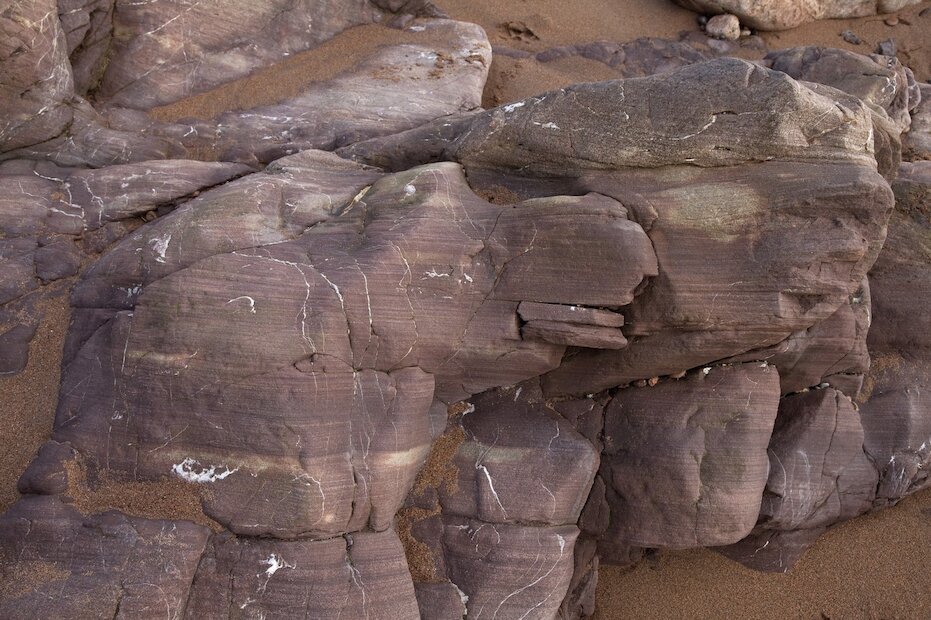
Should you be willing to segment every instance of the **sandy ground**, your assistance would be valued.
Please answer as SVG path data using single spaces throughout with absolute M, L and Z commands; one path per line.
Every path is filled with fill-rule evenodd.
M 752 571 L 708 549 L 664 554 L 657 562 L 644 562 L 629 570 L 601 566 L 598 593 L 598 619 L 719 619 L 723 618 L 760 619 L 822 619 L 839 620 L 862 619 L 931 619 L 931 570 L 927 567 L 931 553 L 931 489 L 902 500 L 897 506 L 848 521 L 825 534 L 788 574 L 766 574 Z
M 630 570 L 603 567 L 598 590 L 599 618 L 931 618 L 931 572 L 926 565 L 931 553 L 931 490 L 903 501 L 899 506 L 849 522 L 827 533 L 788 576 L 755 573 L 708 550 L 669 553 Z M 483 25 L 493 45 L 536 53 L 556 46 L 600 40 L 623 42 L 646 36 L 673 38 L 699 30 L 694 14 L 664 0 L 436 0 L 453 17 Z M 30 349 L 30 364 L 21 375 L 0 380 L 0 512 L 17 499 L 16 480 L 51 430 L 57 397 L 62 345 L 70 316 L 64 290 L 44 304 L 44 319 Z M 189 115 L 208 119 L 224 111 L 271 103 L 296 94 L 307 83 L 328 79 L 352 66 L 370 49 L 408 36 L 373 25 L 345 33 L 336 40 L 244 79 L 152 112 L 165 121 Z M 762 40 L 772 49 L 808 44 L 842 47 L 865 53 L 872 52 L 879 41 L 894 37 L 902 60 L 911 66 L 919 80 L 931 79 L 931 0 L 889 16 L 819 22 L 781 33 L 762 33 Z M 609 79 L 617 75 L 600 63 L 577 58 L 546 64 L 496 55 L 485 96 L 486 105 L 495 105 L 576 82 Z M 171 496 L 173 491 L 143 487 L 121 490 L 122 498 L 114 498 L 106 483 L 91 495 L 76 497 L 78 506 L 92 512 L 112 504 L 140 514 L 163 511 L 162 495 Z M 859 46 L 846 43 L 839 34 L 851 30 L 864 41 Z M 196 513 L 196 499 L 188 498 L 190 513 Z
M 68 287 L 70 280 L 49 286 L 45 292 L 46 299 L 36 305 L 43 317 L 36 335 L 30 344 L 28 365 L 26 369 L 17 375 L 0 378 L 0 470 L 0 512 L 5 511 L 19 496 L 16 487 L 17 480 L 38 450 L 51 433 L 57 401 L 62 349 L 70 318 L 70 308 L 68 302 Z

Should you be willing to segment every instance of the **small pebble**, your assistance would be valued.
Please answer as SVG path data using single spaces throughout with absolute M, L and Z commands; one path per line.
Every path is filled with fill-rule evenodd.
M 703 29 L 707 23 L 709 18 L 707 16 L 703 15 L 699 15 L 697 18 L 698 23 Z
M 850 30 L 846 30 L 841 33 L 842 38 L 847 42 L 854 45 L 858 45 L 862 43 L 862 40 L 854 33 Z
M 736 16 L 728 14 L 717 15 L 709 19 L 706 25 L 706 33 L 710 36 L 719 39 L 734 41 L 740 39 L 741 29 L 739 20 Z
M 752 35 L 752 33 L 750 29 L 745 27 L 743 28 L 742 28 L 740 33 L 742 37 L 748 37 Z
M 899 21 L 898 17 L 894 16 L 884 19 L 884 23 L 889 26 L 893 26 L 898 25 Z

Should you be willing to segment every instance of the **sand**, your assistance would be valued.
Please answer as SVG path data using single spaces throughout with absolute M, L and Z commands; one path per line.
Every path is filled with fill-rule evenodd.
M 50 285 L 43 292 L 45 300 L 37 303 L 37 310 L 42 317 L 37 333 L 30 344 L 28 365 L 20 374 L 0 378 L 0 477 L 0 513 L 4 511 L 19 498 L 15 483 L 41 446 L 51 434 L 57 402 L 62 350 L 70 318 L 68 295 L 71 279 Z
M 131 516 L 153 519 L 186 520 L 208 527 L 218 532 L 223 530 L 222 526 L 204 514 L 202 508 L 202 495 L 207 492 L 203 486 L 174 478 L 167 478 L 151 481 L 116 480 L 106 475 L 92 482 L 88 480 L 87 470 L 83 463 L 70 462 L 65 465 L 68 473 L 68 488 L 64 495 L 65 500 L 81 513 L 89 515 L 115 510 Z
M 645 562 L 630 570 L 601 566 L 598 591 L 598 616 L 601 620 L 686 618 L 701 619 L 739 618 L 744 619 L 910 619 L 931 618 L 931 570 L 927 567 L 931 553 L 931 489 L 902 500 L 896 507 L 860 517 L 832 529 L 817 542 L 788 574 L 763 574 L 748 569 L 708 549 L 669 553 L 660 557 L 657 562 Z

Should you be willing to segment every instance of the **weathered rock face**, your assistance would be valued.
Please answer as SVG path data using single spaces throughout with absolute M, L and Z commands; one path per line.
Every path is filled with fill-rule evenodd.
M 852 18 L 878 14 L 891 13 L 911 4 L 916 4 L 919 0 L 826 0 L 803 1 L 798 0 L 675 0 L 681 5 L 696 12 L 715 14 L 726 12 L 737 16 L 743 24 L 764 30 L 781 30 L 793 28 L 807 22 L 820 19 Z
M 54 497 L 35 496 L 22 499 L 0 518 L 0 614 L 4 617 L 37 617 L 37 610 L 50 617 L 129 617 L 182 616 L 191 583 L 210 533 L 208 529 L 185 521 L 167 521 L 132 518 L 113 511 L 93 516 L 84 516 Z
M 758 568 L 782 570 L 826 527 L 927 485 L 929 416 L 917 394 L 926 387 L 926 330 L 905 320 L 905 291 L 924 290 L 927 180 L 923 166 L 905 167 L 896 188 L 899 211 L 879 262 L 894 197 L 887 183 L 913 100 L 905 70 L 830 52 L 788 52 L 769 61 L 778 71 L 732 59 L 700 63 L 681 48 L 666 65 L 638 56 L 650 42 L 624 50 L 632 73 L 664 75 L 569 87 L 487 111 L 477 110 L 491 51 L 479 28 L 438 18 L 428 2 L 233 4 L 219 16 L 212 5 L 64 2 L 42 20 L 18 16 L 7 27 L 38 31 L 32 73 L 42 53 L 78 77 L 27 92 L 16 130 L 5 131 L 0 176 L 1 372 L 18 372 L 35 323 L 18 319 L 47 284 L 77 276 L 54 434 L 19 482 L 25 497 L 4 517 L 0 535 L 4 596 L 0 615 L 72 616 L 89 592 L 96 615 L 199 617 L 577 617 L 591 612 L 600 559 L 632 564 L 643 549 L 727 545 L 725 552 Z M 394 21 L 405 28 L 359 63 L 245 111 L 214 113 L 197 96 L 245 87 L 266 64 L 316 45 L 349 26 L 388 17 L 383 11 L 406 13 Z M 166 485 L 193 502 L 194 515 L 83 514 L 78 477 L 96 494 L 108 484 Z M 852 402 L 869 365 L 866 349 L 870 296 L 877 300 L 869 345 L 883 356 L 908 346 L 914 359 L 873 364 L 857 411 Z M 108 105 L 103 116 L 74 94 L 75 89 Z M 68 133 L 53 116 L 56 106 L 70 111 Z M 181 518 L 202 519 L 223 532 L 212 533 Z M 130 560 L 147 581 L 125 580 Z M 120 53 L 104 68 L 103 46 Z
M 677 381 L 665 381 L 651 388 L 630 388 L 619 391 L 605 411 L 605 448 L 601 475 L 607 487 L 606 498 L 612 514 L 606 535 L 613 544 L 623 543 L 633 546 L 679 548 L 722 545 L 742 539 L 754 525 L 769 466 L 765 452 L 779 400 L 778 373 L 769 365 L 749 364 L 735 366 L 706 368 Z
M 361 617 L 389 613 L 392 618 L 407 619 L 419 618 L 413 587 L 401 545 L 394 532 L 363 533 L 321 541 L 281 541 L 251 538 L 242 540 L 224 533 L 212 537 L 201 559 L 191 585 L 183 618 L 328 617 Z
M 901 165 L 895 186 L 896 202 L 885 245 L 869 276 L 873 300 L 868 341 L 872 364 L 858 399 L 860 406 L 857 412 L 847 398 L 860 392 L 860 382 L 846 385 L 836 380 L 844 375 L 824 376 L 822 386 L 837 386 L 841 392 L 829 387 L 783 397 L 770 447 L 770 475 L 757 527 L 738 544 L 720 549 L 723 553 L 755 569 L 786 572 L 828 526 L 875 508 L 891 504 L 928 484 L 927 470 L 931 462 L 931 410 L 922 396 L 931 386 L 928 368 L 928 326 L 921 300 L 926 299 L 931 261 L 928 244 L 929 180 L 926 162 Z M 800 356 L 806 365 L 821 357 L 820 351 L 842 352 L 838 347 L 823 348 L 819 345 L 813 356 L 808 348 Z M 839 324 L 834 316 L 821 325 Z M 863 298 L 849 308 L 863 305 Z M 777 359 L 786 353 L 778 353 L 770 359 Z
M 44 89 L 29 89 L 29 83 L 11 84 L 4 98 L 15 113 L 0 135 L 0 158 L 47 158 L 61 165 L 98 167 L 167 158 L 180 158 L 265 163 L 300 150 L 336 148 L 356 141 L 409 129 L 438 117 L 478 107 L 491 59 L 490 44 L 479 26 L 443 19 L 403 19 L 403 30 L 374 25 L 363 37 L 345 33 L 346 45 L 359 48 L 360 61 L 350 65 L 333 45 L 316 51 L 318 63 L 336 66 L 307 77 L 303 55 L 351 26 L 369 24 L 391 15 L 363 0 L 351 2 L 299 3 L 276 2 L 240 3 L 218 9 L 204 4 L 118 2 L 111 7 L 78 6 L 67 13 L 75 48 L 67 46 L 53 8 L 39 36 L 31 38 L 36 50 L 28 71 L 18 69 L 27 55 L 17 52 L 8 61 L 10 73 L 26 79 L 34 73 Z M 78 93 L 95 86 L 95 101 L 106 106 L 102 115 L 76 95 L 67 55 L 70 48 L 81 72 Z M 280 75 L 268 72 L 267 65 L 293 58 Z M 109 62 L 105 64 L 98 58 L 101 45 L 109 45 Z M 250 92 L 259 103 L 238 100 L 238 91 Z M 23 26 L 10 21 L 11 37 Z M 210 99 L 226 103 L 218 109 Z
M 735 545 L 723 548 L 721 552 L 759 570 L 786 571 L 801 554 L 828 526 L 866 511 L 870 508 L 876 489 L 877 473 L 863 449 L 864 434 L 858 414 L 849 398 L 834 389 L 828 388 L 791 395 L 781 400 L 775 429 L 768 448 L 769 474 L 757 525 L 752 533 Z
M 921 101 L 912 111 L 912 121 L 910 130 L 903 138 L 903 146 L 905 151 L 906 159 L 913 160 L 931 160 L 931 85 L 921 83 L 918 88 L 921 95 Z
M 900 63 L 896 58 L 875 54 L 866 56 L 844 50 L 818 47 L 799 47 L 770 53 L 766 58 L 767 65 L 775 70 L 783 72 L 798 80 L 822 84 L 836 88 L 855 96 L 874 108 L 881 108 L 895 124 L 899 134 L 906 132 L 911 124 L 910 112 L 920 103 L 921 93 L 911 70 Z
M 65 384 L 79 386 L 60 402 L 56 440 L 68 441 L 100 467 L 148 480 L 170 474 L 223 489 L 205 502 L 208 514 L 239 534 L 320 537 L 354 531 L 367 524 L 377 530 L 388 528 L 432 441 L 428 411 L 435 395 L 448 403 L 495 385 L 538 375 L 557 366 L 565 345 L 520 336 L 518 306 L 525 301 L 543 301 L 560 309 L 582 304 L 622 306 L 656 263 L 646 236 L 615 201 L 602 197 L 538 199 L 510 207 L 493 206 L 473 195 L 456 164 L 432 165 L 373 181 L 376 172 L 310 152 L 280 162 L 274 170 L 237 181 L 206 194 L 128 238 L 92 268 L 73 294 L 78 306 L 109 310 L 113 318 L 90 335 L 66 373 Z M 615 248 L 601 255 L 603 269 L 589 271 L 587 261 L 560 260 L 566 247 Z M 584 495 L 570 502 L 564 520 L 574 521 Z M 86 375 L 87 362 L 109 359 L 92 378 Z M 231 206 L 231 195 L 245 197 L 242 213 Z M 269 515 L 267 503 L 284 496 L 288 499 Z M 571 288 L 553 289 L 553 281 L 572 281 Z M 254 218 L 255 205 L 265 206 L 264 220 Z M 462 248 L 459 259 L 447 253 L 450 247 Z M 322 163 L 336 167 L 329 179 Z M 336 185 L 333 193 L 309 193 Z
M 319 44 L 348 27 L 374 21 L 381 16 L 367 0 L 287 3 L 283 0 L 259 2 L 237 2 L 220 7 L 177 0 L 157 3 L 116 2 L 114 6 L 111 60 L 107 65 L 97 95 L 111 104 L 143 109 L 178 100 L 222 83 L 244 76 L 253 70 Z
M 890 224 L 886 245 L 870 276 L 875 295 L 873 325 L 868 342 L 875 361 L 866 382 L 868 400 L 860 407 L 865 435 L 865 448 L 879 468 L 881 477 L 876 502 L 894 502 L 903 496 L 928 484 L 928 471 L 931 466 L 931 409 L 924 395 L 931 387 L 929 320 L 923 304 L 931 289 L 931 241 L 928 216 L 931 212 L 931 161 L 901 165 L 900 180 L 894 183 L 897 202 Z
M 0 104 L 5 112 L 0 127 L 0 152 L 34 145 L 52 138 L 65 130 L 73 119 L 69 103 L 74 90 L 66 43 L 57 14 L 55 0 L 39 0 L 34 2 L 19 2 L 8 7 L 0 18 L 0 73 L 3 77 L 0 83 Z

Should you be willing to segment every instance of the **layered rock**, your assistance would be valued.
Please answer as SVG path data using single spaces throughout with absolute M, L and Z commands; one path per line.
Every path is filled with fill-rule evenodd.
M 491 55 L 483 34 L 475 27 L 442 20 L 402 20 L 407 40 L 373 52 L 364 63 L 255 110 L 181 121 L 177 110 L 138 111 L 209 90 L 388 9 L 432 13 L 423 3 L 321 4 L 313 38 L 298 37 L 304 4 L 236 6 L 208 26 L 200 44 L 186 33 L 206 20 L 206 5 L 116 3 L 114 44 L 127 53 L 105 71 L 97 94 L 110 102 L 107 121 L 76 99 L 72 136 L 50 128 L 39 141 L 10 142 L 6 157 L 50 158 L 63 166 L 12 161 L 0 167 L 0 184 L 12 189 L 3 225 L 4 301 L 16 301 L 91 262 L 72 292 L 73 315 L 53 436 L 20 481 L 25 497 L 7 516 L 10 535 L 0 539 L 5 574 L 42 570 L 42 579 L 10 591 L 10 615 L 33 609 L 69 616 L 83 591 L 93 592 L 100 614 L 199 616 L 575 617 L 591 612 L 599 558 L 627 564 L 650 548 L 732 545 L 727 552 L 757 567 L 781 569 L 825 527 L 926 485 L 928 414 L 921 408 L 923 332 L 896 315 L 907 287 L 923 286 L 924 168 L 905 168 L 890 242 L 899 239 L 877 264 L 893 199 L 886 180 L 911 103 L 907 71 L 827 53 L 795 52 L 769 59 L 781 72 L 733 59 L 691 65 L 657 76 L 569 87 L 486 111 L 476 110 Z M 204 509 L 192 517 L 227 531 L 213 534 L 178 517 L 80 514 L 79 478 L 97 492 L 108 484 L 167 485 Z M 67 13 L 67 52 L 82 66 L 79 90 L 91 84 L 107 7 L 77 2 Z M 852 403 L 866 369 L 870 293 L 878 301 L 872 319 L 888 321 L 869 342 L 876 353 L 911 347 L 919 362 L 892 373 L 875 364 L 859 413 Z M 158 578 L 163 595 L 103 570 L 129 557 Z M 141 160 L 141 153 L 269 164 L 259 171 L 241 164 Z M 167 43 L 198 59 L 194 66 L 170 54 L 148 74 L 140 71 Z M 234 20 L 266 44 L 254 49 L 224 35 Z M 3 344 L 27 342 L 32 328 L 24 322 L 0 334 Z M 79 537 L 81 550 L 50 547 L 63 536 Z M 848 75 L 866 65 L 878 73 L 862 81 Z M 82 561 L 79 573 L 61 568 L 71 554 Z M 20 368 L 21 356 L 5 355 L 2 363 Z
M 605 411 L 605 447 L 601 476 L 607 488 L 606 497 L 611 516 L 605 536 L 610 545 L 675 548 L 722 545 L 742 539 L 754 526 L 769 466 L 766 451 L 778 404 L 778 372 L 767 365 L 749 364 L 723 367 L 707 367 L 678 381 L 665 381 L 651 388 L 630 388 L 619 391 Z
M 208 529 L 186 521 L 149 520 L 129 517 L 114 511 L 92 516 L 84 516 L 54 497 L 33 496 L 22 499 L 0 518 L 0 613 L 5 617 L 37 617 L 37 612 L 54 617 L 182 617 L 189 590 L 210 533 Z

